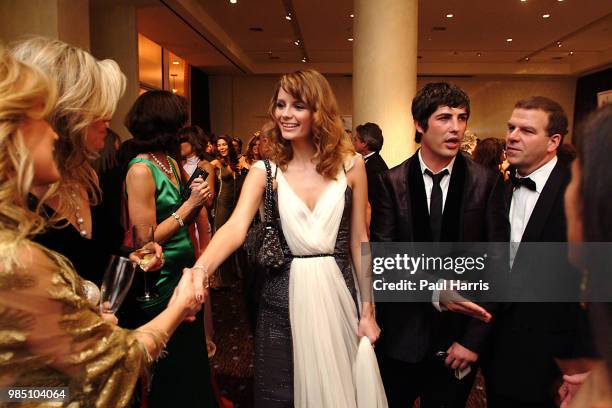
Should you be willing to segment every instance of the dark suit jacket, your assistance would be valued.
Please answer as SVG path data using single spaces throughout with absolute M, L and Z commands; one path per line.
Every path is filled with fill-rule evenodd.
M 420 362 L 438 350 L 446 350 L 454 340 L 474 351 L 479 352 L 489 329 L 487 325 L 462 315 L 437 312 L 431 302 L 423 303 L 377 303 L 377 315 L 382 331 L 378 345 L 379 351 L 392 358 L 407 362 Z M 503 220 L 503 216 L 496 215 L 492 209 L 502 210 L 500 184 L 498 175 L 459 153 L 454 164 L 444 209 L 441 240 L 451 242 L 468 242 L 497 241 L 505 229 L 495 225 L 494 220 Z M 423 179 L 417 153 L 403 163 L 380 174 L 378 182 L 379 186 L 375 202 L 372 206 L 371 242 L 431 242 L 432 238 Z M 435 327 L 444 329 L 445 333 L 440 334 Z M 500 202 L 497 206 L 492 201 L 498 197 Z M 447 320 L 440 325 L 439 319 Z
M 485 355 L 483 365 L 488 391 L 522 401 L 534 403 L 551 401 L 556 394 L 561 378 L 561 374 L 553 358 L 593 357 L 594 353 L 586 314 L 577 303 L 543 303 L 499 303 L 496 308 L 489 308 L 493 315 L 493 330 L 489 350 Z M 564 205 L 564 192 L 571 176 L 567 167 L 558 161 L 541 193 L 524 232 L 521 242 L 563 242 L 567 241 Z M 542 276 L 544 271 L 553 271 L 556 279 L 565 279 L 579 287 L 579 273 L 571 267 L 565 254 L 541 252 L 536 256 L 522 244 L 517 251 L 510 276 L 511 282 L 523 281 L 531 284 L 525 288 L 547 282 L 539 282 L 538 277 Z M 507 184 L 505 191 L 504 211 L 508 214 L 513 191 L 512 184 Z M 543 279 L 551 279 L 549 274 Z
M 374 199 L 373 197 L 375 193 L 377 185 L 377 175 L 383 171 L 388 170 L 388 167 L 381 155 L 376 151 L 372 156 L 369 157 L 365 163 L 368 185 L 368 198 L 371 204 Z

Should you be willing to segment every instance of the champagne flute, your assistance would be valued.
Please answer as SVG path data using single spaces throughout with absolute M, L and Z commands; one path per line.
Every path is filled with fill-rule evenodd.
M 154 286 L 149 280 L 148 268 L 155 255 L 155 251 L 152 244 L 155 242 L 154 237 L 154 232 L 155 226 L 150 224 L 137 224 L 132 227 L 132 236 L 134 248 L 134 253 L 139 259 L 137 266 L 137 271 L 141 271 L 143 276 L 144 292 L 142 295 L 137 297 L 137 301 L 146 302 L 151 301 L 160 295 L 155 291 Z
M 116 313 L 127 294 L 131 286 L 135 271 L 134 264 L 127 258 L 116 255 L 112 255 L 109 263 L 104 275 L 101 288 L 100 301 L 100 309 L 102 313 Z

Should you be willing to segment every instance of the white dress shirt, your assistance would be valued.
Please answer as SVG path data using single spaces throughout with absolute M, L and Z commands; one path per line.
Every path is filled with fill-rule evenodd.
M 199 157 L 196 155 L 189 157 L 184 161 L 183 167 L 189 177 L 190 177 L 198 166 L 198 164 L 200 161 Z
M 430 169 L 427 166 L 424 162 L 421 155 L 421 150 L 418 151 L 418 157 L 420 165 L 421 170 L 421 174 L 423 178 L 427 200 L 427 204 L 428 212 L 430 207 L 432 188 L 433 190 L 433 179 L 424 172 L 428 169 L 432 174 L 436 174 L 447 169 L 449 174 L 441 179 L 440 183 L 440 187 L 442 191 L 443 200 L 442 201 L 442 208 L 444 209 L 445 204 L 453 168 L 456 157 L 453 157 L 449 164 L 438 172 L 434 172 Z
M 511 230 L 510 231 L 510 264 L 512 267 L 518 246 L 522 239 L 525 230 L 537 202 L 544 187 L 558 160 L 555 155 L 551 160 L 530 174 L 523 177 L 528 177 L 535 182 L 536 190 L 534 191 L 522 186 L 514 188 L 511 201 L 509 216 Z M 517 178 L 522 178 L 518 173 Z
M 370 152 L 372 153 L 368 153 L 368 154 L 363 156 L 364 162 L 367 162 L 371 156 L 372 156 L 377 152 Z

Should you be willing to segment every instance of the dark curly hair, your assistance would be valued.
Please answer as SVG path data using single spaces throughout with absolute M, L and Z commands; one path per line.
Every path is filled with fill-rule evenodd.
M 133 148 L 136 154 L 154 151 L 162 151 L 173 154 L 178 150 L 179 144 L 177 133 L 187 123 L 188 116 L 186 100 L 182 97 L 167 91 L 147 91 L 138 97 L 127 115 L 124 123 L 134 138 Z

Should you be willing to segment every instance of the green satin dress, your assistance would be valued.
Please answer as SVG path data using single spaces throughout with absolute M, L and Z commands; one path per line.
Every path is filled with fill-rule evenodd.
M 149 397 L 149 408 L 174 406 L 181 407 L 217 407 L 210 380 L 210 371 L 203 322 L 203 312 L 199 312 L 194 323 L 182 323 L 172 336 L 166 348 L 167 356 L 159 360 L 154 366 Z M 164 310 L 182 275 L 183 268 L 192 266 L 195 262 L 194 246 L 189 235 L 189 227 L 186 225 L 178 230 L 173 236 L 162 244 L 165 259 L 165 263 L 155 284 L 160 297 L 146 303 L 136 302 L 139 324 L 144 324 Z M 180 191 L 170 180 L 155 164 L 143 158 L 134 158 L 129 163 L 129 167 L 136 163 L 144 163 L 150 168 L 155 182 L 156 222 L 158 224 L 170 217 L 182 203 Z M 171 161 L 168 159 L 177 180 L 181 179 Z M 126 188 L 126 194 L 130 195 Z
M 172 237 L 163 243 L 165 262 L 158 279 L 155 284 L 159 297 L 143 304 L 143 308 L 152 317 L 164 310 L 170 298 L 182 275 L 182 269 L 191 266 L 195 263 L 195 256 L 194 247 L 189 235 L 189 227 L 186 225 L 178 230 Z M 159 224 L 170 217 L 182 203 L 181 192 L 159 168 L 147 159 L 135 158 L 129 162 L 129 167 L 136 163 L 145 163 L 151 170 L 155 183 L 156 215 L 156 224 Z M 171 165 L 176 179 L 180 181 L 180 176 L 172 164 Z

